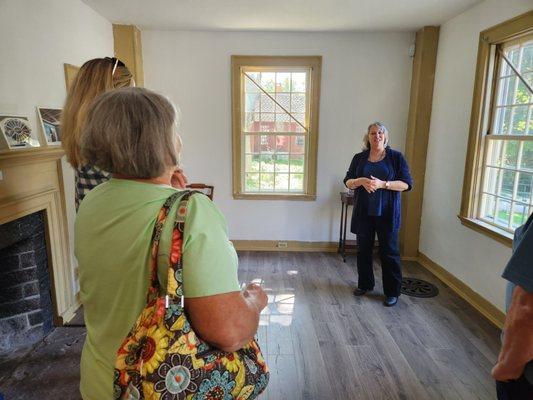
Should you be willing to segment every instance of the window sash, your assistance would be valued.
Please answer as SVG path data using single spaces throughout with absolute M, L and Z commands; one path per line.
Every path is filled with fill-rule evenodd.
M 289 172 L 264 172 L 260 170 L 256 172 L 247 171 L 246 161 L 246 157 L 250 155 L 275 154 L 281 154 L 276 151 L 271 152 L 249 153 L 245 147 L 246 143 L 246 137 L 258 136 L 262 142 L 264 136 L 276 137 L 280 136 L 297 137 L 301 136 L 310 137 L 310 110 L 311 102 L 310 93 L 312 77 L 312 72 L 311 68 L 257 67 L 258 66 L 241 68 L 241 128 L 240 132 L 241 140 L 241 192 L 244 194 L 307 194 L 309 173 L 308 174 L 309 156 L 309 140 L 305 140 L 304 144 L 303 161 L 304 165 L 303 172 L 297 171 L 291 172 L 291 162 L 289 162 Z M 289 118 L 293 119 L 305 130 L 304 132 L 268 131 L 252 131 L 246 130 L 245 118 L 246 114 L 245 103 L 246 93 L 246 80 L 251 78 L 246 72 L 264 72 L 279 73 L 306 72 L 306 92 L 293 91 L 283 92 L 289 94 L 291 101 L 294 94 L 305 94 L 305 118 L 303 124 L 299 122 L 289 110 L 285 109 L 283 113 L 267 113 L 277 115 L 278 114 L 289 115 Z M 246 186 L 247 178 L 251 174 L 257 174 L 259 178 L 257 186 L 258 190 L 247 190 Z M 276 176 L 288 176 L 288 190 L 276 190 Z M 302 189 L 291 190 L 291 178 L 302 175 L 303 182 Z M 272 189 L 262 188 L 262 178 L 267 174 L 272 176 L 274 184 Z M 269 97 L 278 106 L 283 109 L 276 99 L 267 92 L 258 82 L 252 81 L 261 92 Z M 293 153 L 289 147 L 289 152 L 283 152 L 283 155 L 288 155 L 289 159 L 293 156 L 299 156 L 303 153 Z M 260 108 L 257 114 L 263 114 Z

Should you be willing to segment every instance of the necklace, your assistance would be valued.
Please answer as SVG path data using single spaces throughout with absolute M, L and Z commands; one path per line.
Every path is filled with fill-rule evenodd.
M 386 149 L 382 150 L 378 156 L 379 157 L 373 158 L 370 152 L 369 157 L 368 160 L 371 162 L 378 162 L 384 159 L 384 158 L 386 154 Z

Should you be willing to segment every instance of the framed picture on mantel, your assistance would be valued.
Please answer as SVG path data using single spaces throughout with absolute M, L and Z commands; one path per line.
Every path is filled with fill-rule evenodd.
M 39 117 L 41 124 L 43 134 L 47 145 L 60 145 L 61 143 L 60 123 L 61 113 L 61 109 L 44 108 L 38 107 L 37 109 Z
M 31 127 L 28 118 L 23 116 L 4 115 L 0 115 L 0 130 L 2 134 L 2 146 L 0 147 L 11 149 L 20 149 L 36 147 L 40 146 L 39 141 L 33 136 Z

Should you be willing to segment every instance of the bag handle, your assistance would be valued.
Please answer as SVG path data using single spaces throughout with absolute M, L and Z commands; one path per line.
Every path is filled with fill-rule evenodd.
M 154 300 L 159 296 L 160 284 L 158 278 L 158 260 L 159 244 L 163 229 L 169 213 L 175 202 L 179 199 L 186 204 L 188 199 L 193 192 L 188 190 L 184 192 L 180 191 L 173 194 L 166 199 L 157 216 L 152 235 L 151 244 L 150 271 L 150 281 L 147 296 L 147 304 Z M 176 230 L 176 220 L 172 231 Z M 186 214 L 186 208 L 183 217 L 183 224 Z M 182 205 L 181 203 L 178 207 L 178 213 L 179 215 L 179 210 Z M 167 286 L 167 292 L 168 290 L 168 284 Z

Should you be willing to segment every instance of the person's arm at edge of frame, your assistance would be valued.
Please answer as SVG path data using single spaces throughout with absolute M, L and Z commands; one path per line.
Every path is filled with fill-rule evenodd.
M 505 320 L 504 334 L 502 348 L 499 355 L 497 363 L 492 370 L 492 376 L 499 381 L 504 381 L 518 379 L 523 373 L 525 365 L 533 359 L 533 293 L 529 293 L 518 284 L 513 291 L 511 304 Z

